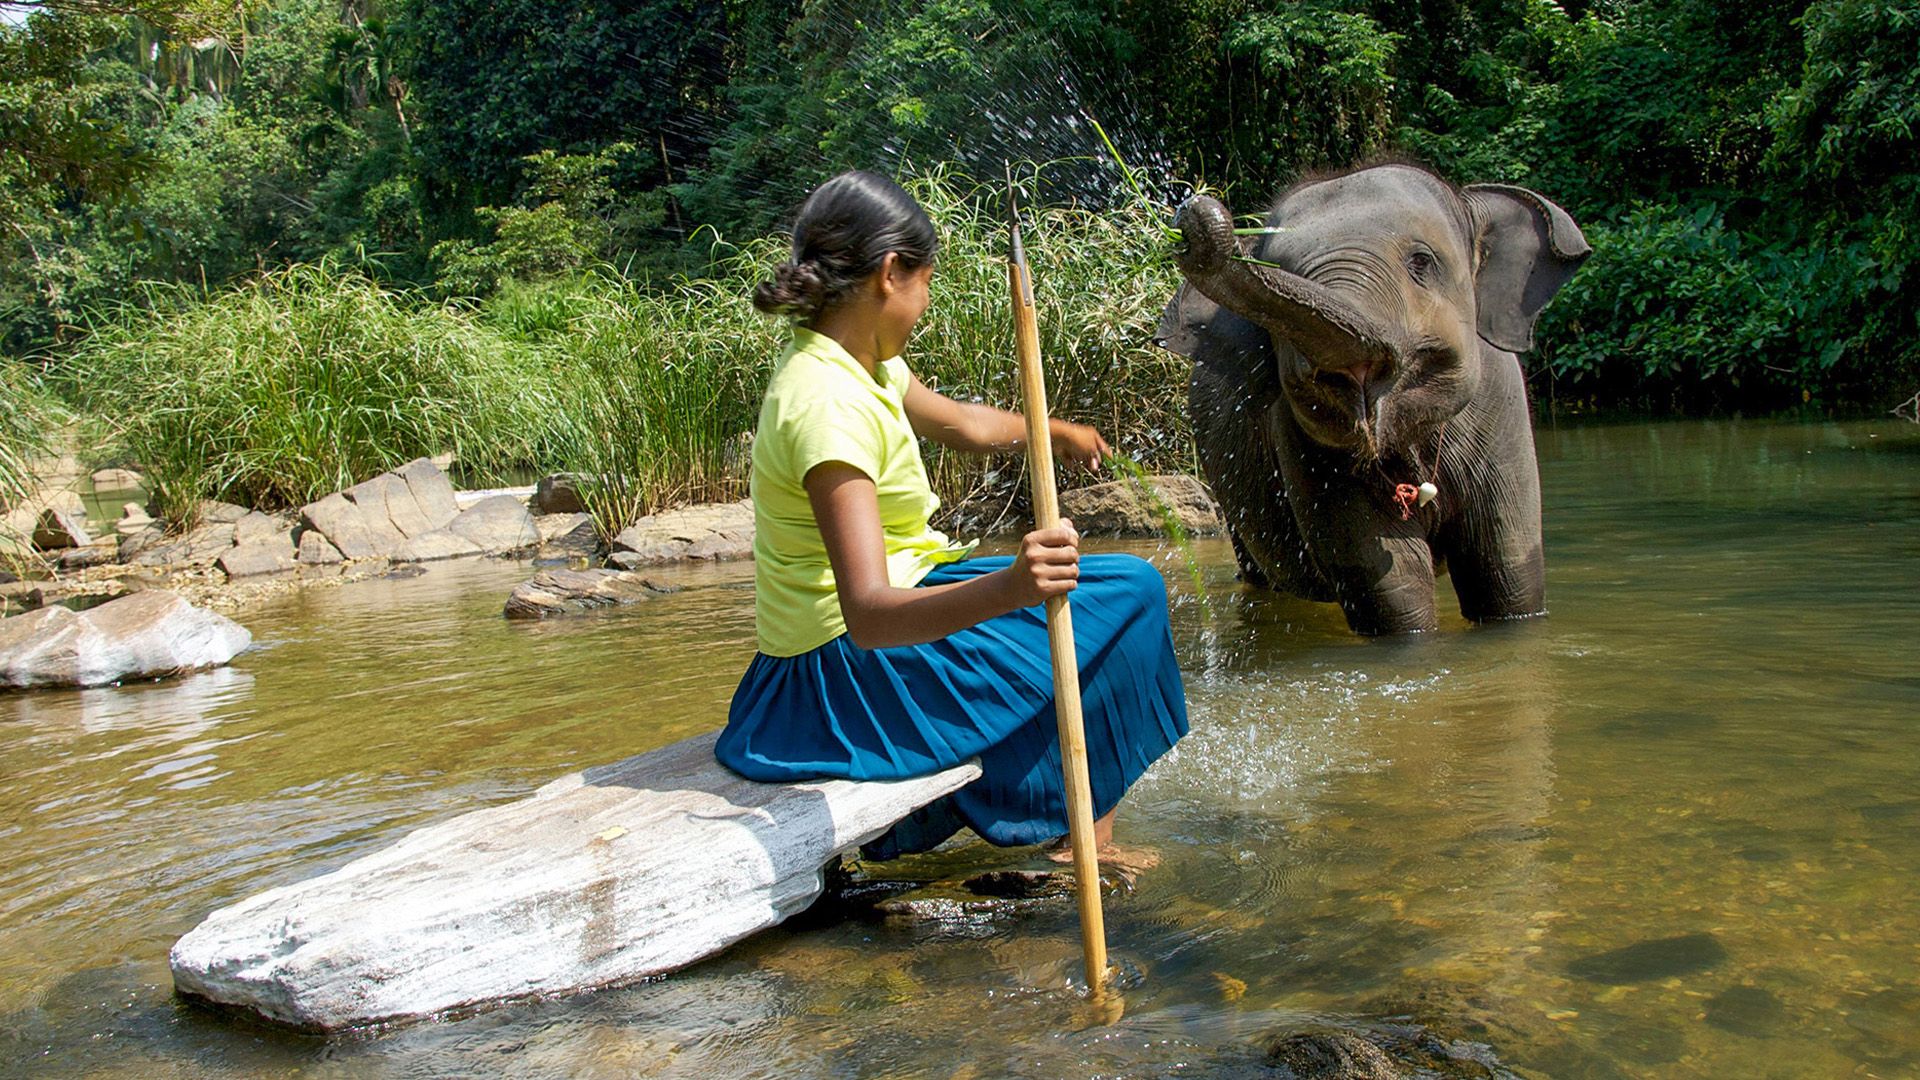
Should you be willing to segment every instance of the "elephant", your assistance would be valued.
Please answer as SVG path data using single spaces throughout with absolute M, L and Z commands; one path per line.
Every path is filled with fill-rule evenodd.
M 1525 380 L 1517 355 L 1532 347 L 1535 318 L 1592 250 L 1568 213 L 1534 191 L 1498 183 L 1458 187 L 1419 166 L 1394 163 L 1305 180 L 1284 191 L 1245 252 L 1226 206 L 1204 194 L 1186 200 L 1176 218 L 1178 265 L 1185 279 L 1161 320 L 1157 342 L 1192 360 L 1188 406 L 1202 470 L 1221 506 L 1244 580 L 1309 599 L 1339 603 L 1353 631 L 1373 636 L 1436 628 L 1435 577 L 1450 574 L 1463 617 L 1476 622 L 1531 617 L 1545 612 L 1540 489 Z

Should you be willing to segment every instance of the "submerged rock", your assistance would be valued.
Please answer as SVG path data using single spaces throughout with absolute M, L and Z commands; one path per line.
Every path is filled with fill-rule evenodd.
M 822 869 L 835 855 L 876 837 L 909 812 L 978 778 L 976 763 L 907 781 L 767 784 L 746 781 L 716 763 L 713 733 L 548 783 L 528 799 L 467 814 L 411 833 L 391 846 L 317 878 L 274 889 L 213 913 L 174 946 L 170 958 L 175 987 L 183 995 L 248 1010 L 267 1019 L 311 1030 L 331 1030 L 425 1016 L 503 999 L 562 994 L 630 982 L 690 964 L 806 908 L 823 891 Z
M 1621 985 L 1689 974 L 1713 968 L 1727 959 L 1727 952 L 1710 933 L 1701 932 L 1661 939 L 1645 941 L 1577 959 L 1568 965 L 1568 973 L 1583 980 L 1614 985 Z
M 1219 508 L 1204 484 L 1197 478 L 1183 473 L 1147 476 L 1142 481 L 1120 480 L 1064 492 L 1060 496 L 1061 513 L 1072 520 L 1077 530 L 1087 535 L 1160 536 L 1167 532 L 1164 516 L 1169 513 L 1189 535 L 1206 535 L 1219 532 L 1223 528 Z M 1153 494 L 1143 497 L 1142 484 Z
M 508 619 L 537 619 L 582 612 L 597 608 L 635 603 L 678 590 L 637 574 L 606 569 L 588 570 L 553 569 L 544 571 L 514 589 L 506 603 L 504 613 Z
M 252 642 L 245 628 L 216 613 L 195 607 L 182 598 L 166 591 L 149 590 L 130 594 L 82 612 L 55 606 L 0 621 L 0 685 L 16 688 L 104 685 L 125 679 L 162 676 L 225 664 Z
M 126 491 L 140 488 L 144 483 L 144 477 L 136 471 L 120 468 L 107 468 L 93 472 L 91 479 L 96 491 Z

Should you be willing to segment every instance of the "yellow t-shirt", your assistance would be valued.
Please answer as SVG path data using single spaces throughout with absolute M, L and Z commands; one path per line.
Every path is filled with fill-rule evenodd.
M 917 584 L 935 565 L 965 557 L 973 545 L 956 545 L 928 523 L 940 504 L 930 485 L 904 405 L 911 374 L 899 357 L 883 362 L 872 377 L 835 339 L 797 326 L 766 391 L 753 444 L 750 489 L 755 512 L 756 625 L 759 651 L 778 658 L 806 653 L 846 632 L 827 551 L 804 486 L 806 473 L 821 463 L 835 461 L 854 466 L 874 481 L 891 585 L 903 588 Z

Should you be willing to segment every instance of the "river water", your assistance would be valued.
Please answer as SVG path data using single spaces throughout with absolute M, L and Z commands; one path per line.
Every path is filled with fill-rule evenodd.
M 245 614 L 258 646 L 227 669 L 164 683 L 0 699 L 0 1075 L 314 1076 L 1055 1077 L 1256 1075 L 1261 1041 L 1305 1026 L 1414 1016 L 1490 1045 L 1507 1065 L 1540 1077 L 1920 1077 L 1920 426 L 1723 420 L 1542 429 L 1551 617 L 1384 641 L 1351 637 L 1335 610 L 1237 587 L 1224 541 L 1197 544 L 1204 602 L 1177 552 L 1119 544 L 1167 565 L 1195 730 L 1136 789 L 1121 813 L 1122 839 L 1159 848 L 1165 864 L 1107 903 L 1111 950 L 1140 974 L 1119 1023 L 1095 1026 L 1063 984 L 1079 955 L 1071 907 L 1043 910 L 964 931 L 857 921 L 765 933 L 704 964 L 654 983 L 331 1041 L 252 1027 L 174 1001 L 164 958 L 171 943 L 213 908 L 344 863 L 431 821 L 522 796 L 551 777 L 714 728 L 753 645 L 749 566 L 676 571 L 687 590 L 641 607 L 528 627 L 502 621 L 500 603 L 528 568 L 499 560 L 437 565 L 424 577 L 312 590 Z M 1030 855 L 970 850 L 929 857 L 955 865 L 1030 865 Z

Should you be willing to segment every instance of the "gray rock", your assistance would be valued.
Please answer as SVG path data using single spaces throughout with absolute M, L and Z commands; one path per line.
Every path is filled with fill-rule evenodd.
M 217 560 L 218 567 L 231 579 L 290 571 L 296 567 L 296 549 L 288 531 L 240 543 L 223 553 Z
M 85 527 L 85 514 L 62 509 L 50 507 L 42 511 L 32 533 L 31 540 L 34 547 L 43 551 L 49 551 L 77 547 L 88 547 L 93 541 Z
M 547 475 L 538 481 L 531 501 L 533 510 L 539 515 L 581 513 L 587 509 L 580 495 L 577 475 L 568 473 Z
M 630 570 L 647 566 L 656 566 L 682 560 L 686 557 L 686 552 L 693 545 L 684 541 L 658 541 L 634 550 L 618 550 L 611 553 L 606 560 L 609 566 L 622 570 Z
M 214 500 L 205 500 L 200 503 L 200 518 L 202 523 L 221 524 L 235 524 L 255 511 L 230 503 Z
M 1206 535 L 1220 532 L 1222 525 L 1219 509 L 1201 480 L 1183 473 L 1148 476 L 1141 481 L 1119 480 L 1061 493 L 1060 504 L 1062 515 L 1072 520 L 1077 530 L 1086 535 L 1161 536 L 1168 534 L 1165 519 L 1169 515 L 1190 535 Z
M 344 490 L 341 494 L 363 510 L 370 525 L 378 528 L 378 519 L 382 519 L 403 538 L 409 538 L 433 531 L 438 527 L 432 524 L 420 509 L 404 479 L 393 473 L 383 473 Z
M 431 460 L 422 458 L 414 460 L 395 472 L 406 483 L 418 512 L 428 525 L 427 531 L 436 531 L 449 525 L 459 512 L 454 489 L 442 469 Z
M 1411 1074 L 1399 1065 L 1381 1048 L 1353 1033 L 1335 1030 L 1293 1033 L 1276 1041 L 1268 1049 L 1268 1062 L 1288 1070 L 1288 1074 L 1298 1080 L 1405 1080 Z
M 268 1019 L 314 1031 L 420 1017 L 501 999 L 557 995 L 630 982 L 688 965 L 807 907 L 823 890 L 822 868 L 836 855 L 880 834 L 913 810 L 978 778 L 974 762 L 909 781 L 772 784 L 743 780 L 714 761 L 714 733 L 552 782 L 525 800 L 472 813 L 413 832 L 394 845 L 317 878 L 274 889 L 213 913 L 174 946 L 170 958 L 175 987 L 182 994 L 246 1009 Z
M 448 526 L 449 530 L 490 554 L 523 550 L 538 545 L 542 537 L 525 506 L 512 496 L 498 495 L 481 501 L 467 508 Z
M 728 559 L 750 557 L 754 530 L 752 502 L 744 500 L 736 503 L 709 504 L 665 512 L 640 519 L 614 537 L 609 563 L 624 569 L 685 559 Z
M 141 551 L 131 560 L 135 565 L 156 566 L 168 565 L 189 566 L 207 566 L 212 564 L 228 549 L 233 547 L 234 524 L 211 523 L 202 525 L 180 538 L 169 540 Z
M 133 490 L 141 488 L 144 482 L 143 476 L 135 471 L 117 468 L 108 468 L 94 472 L 91 479 L 96 492 Z
M 168 538 L 163 528 L 150 520 L 147 524 L 141 528 L 124 533 L 118 544 L 118 556 L 121 562 L 133 562 L 141 555 L 167 542 Z
M 384 557 L 406 539 L 385 515 L 384 502 L 377 515 L 369 508 L 358 505 L 341 493 L 334 493 L 301 508 L 301 521 L 306 528 L 318 531 L 345 559 L 363 559 Z
M 635 603 L 678 590 L 636 574 L 610 570 L 582 570 L 554 569 L 544 571 L 514 589 L 505 605 L 504 616 L 510 619 L 538 619 L 581 612 L 597 608 Z
M 176 594 L 145 589 L 81 612 L 55 606 L 0 621 L 0 685 L 18 688 L 104 685 L 130 677 L 154 677 L 225 664 L 251 643 L 250 633 L 222 615 L 194 607 Z
M 543 538 L 537 555 L 543 558 L 590 558 L 600 550 L 600 538 L 588 514 L 554 514 L 535 516 L 534 521 Z
M 285 538 L 294 525 L 293 521 L 251 510 L 247 515 L 234 523 L 234 540 L 236 544 L 246 544 L 254 541 L 271 539 L 277 537 Z
M 344 556 L 323 534 L 316 530 L 309 529 L 300 533 L 296 553 L 296 561 L 303 566 L 331 566 L 344 562 Z
M 64 571 L 76 571 L 118 562 L 117 544 L 110 540 L 83 547 L 69 548 L 62 550 L 57 560 L 58 567 Z
M 482 548 L 448 528 L 413 537 L 405 541 L 391 553 L 390 558 L 397 563 L 412 563 L 483 554 Z
M 121 537 L 129 537 L 155 526 L 155 522 L 139 504 L 130 502 L 123 505 L 121 516 L 114 526 L 116 534 Z

